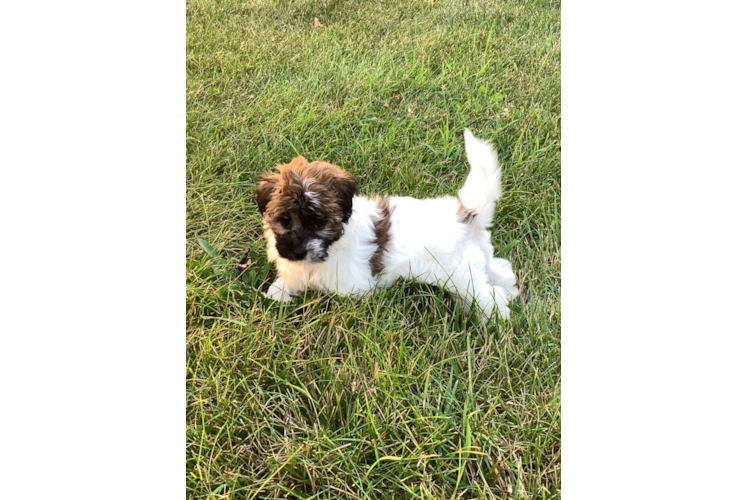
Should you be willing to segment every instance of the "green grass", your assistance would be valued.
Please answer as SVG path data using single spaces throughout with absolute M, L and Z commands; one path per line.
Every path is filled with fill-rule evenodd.
M 556 498 L 560 497 L 560 1 L 339 1 L 187 0 L 187 48 L 186 485 L 188 498 Z M 429 197 L 456 194 L 468 171 L 462 137 L 464 126 L 496 145 L 502 163 L 504 195 L 498 206 L 492 235 L 497 254 L 513 262 L 522 295 L 512 305 L 511 320 L 484 325 L 459 313 L 456 301 L 438 288 L 406 282 L 362 300 L 311 293 L 283 307 L 260 296 L 275 276 L 266 262 L 260 217 L 252 195 L 259 173 L 298 154 L 339 164 L 357 177 L 361 193 Z M 250 268 L 239 277 L 234 265 L 250 247 Z M 316 16 L 326 29 L 311 27 Z

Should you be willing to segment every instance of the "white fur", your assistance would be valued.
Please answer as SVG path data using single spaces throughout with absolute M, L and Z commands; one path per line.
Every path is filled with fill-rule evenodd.
M 518 295 L 515 278 L 511 265 L 507 260 L 494 257 L 489 233 L 486 229 L 492 222 L 494 206 L 500 195 L 500 170 L 496 154 L 489 143 L 476 139 L 467 128 L 465 132 L 466 150 L 471 170 L 458 197 L 464 207 L 475 210 L 477 214 L 469 224 L 458 221 L 458 198 L 448 197 L 420 200 L 409 197 L 390 197 L 391 238 L 384 256 L 384 269 L 376 278 L 371 275 L 370 258 L 377 249 L 372 217 L 379 216 L 376 202 L 363 197 L 354 197 L 353 211 L 342 237 L 328 248 L 328 259 L 321 263 L 305 261 L 293 262 L 279 257 L 273 233 L 266 225 L 268 260 L 275 262 L 279 276 L 266 293 L 271 299 L 286 301 L 308 288 L 345 295 L 360 295 L 379 287 L 390 286 L 401 278 L 413 278 L 422 282 L 442 286 L 460 296 L 465 307 L 469 307 L 473 299 L 487 317 L 495 310 L 506 319 L 509 315 L 508 302 Z
M 324 254 L 324 245 L 322 240 L 313 238 L 308 240 L 306 244 L 307 255 L 304 260 L 311 261 L 318 261 Z

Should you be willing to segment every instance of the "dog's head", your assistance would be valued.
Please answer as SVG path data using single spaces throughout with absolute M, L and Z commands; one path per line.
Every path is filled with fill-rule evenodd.
M 278 254 L 285 259 L 293 261 L 323 262 L 327 258 L 329 246 L 343 235 L 344 227 L 352 213 L 353 197 L 358 186 L 348 173 L 329 163 L 317 161 L 310 163 L 300 155 L 289 163 L 278 167 L 279 173 L 265 173 L 258 184 L 256 191 L 258 206 L 266 224 L 274 234 Z

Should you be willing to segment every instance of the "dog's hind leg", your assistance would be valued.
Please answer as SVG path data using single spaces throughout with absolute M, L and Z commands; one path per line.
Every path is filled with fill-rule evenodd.
M 509 319 L 510 313 L 508 306 L 509 301 L 513 298 L 506 289 L 500 286 L 493 286 L 489 285 L 487 289 L 488 295 L 490 297 L 490 301 L 486 300 L 483 309 L 485 314 L 488 315 L 495 309 L 503 319 Z
M 475 305 L 480 308 L 483 315 L 482 320 L 489 318 L 495 310 L 501 318 L 508 319 L 510 314 L 508 303 L 511 299 L 506 290 L 499 286 L 494 286 L 486 282 L 478 283 L 473 281 L 470 286 L 460 293 L 466 311 L 474 301 Z
M 504 290 L 506 297 L 510 300 L 518 296 L 518 290 L 516 284 L 516 278 L 512 268 L 511 264 L 508 260 L 500 258 L 492 258 L 487 271 L 489 283 Z
M 463 264 L 452 274 L 445 287 L 456 293 L 461 297 L 463 306 L 467 310 L 473 303 L 480 308 L 484 316 L 482 319 L 489 318 L 495 309 L 501 317 L 505 319 L 509 317 L 509 310 L 507 304 L 512 297 L 510 293 L 501 286 L 496 286 L 490 281 L 488 273 L 492 270 L 485 268 L 485 259 L 482 249 L 476 245 L 470 245 L 465 251 Z
M 493 257 L 494 249 L 490 241 L 490 233 L 483 230 L 477 238 L 477 242 L 485 257 L 487 278 L 489 284 L 503 288 L 506 297 L 511 300 L 518 295 L 518 290 L 516 286 L 516 278 L 510 262 L 505 259 Z

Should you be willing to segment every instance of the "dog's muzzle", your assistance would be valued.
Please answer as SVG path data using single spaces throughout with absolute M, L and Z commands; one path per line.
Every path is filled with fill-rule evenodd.
M 328 249 L 325 241 L 316 237 L 300 238 L 294 234 L 289 234 L 287 237 L 276 240 L 276 247 L 280 256 L 285 259 L 296 262 L 300 261 L 319 262 L 323 262 L 327 257 Z

